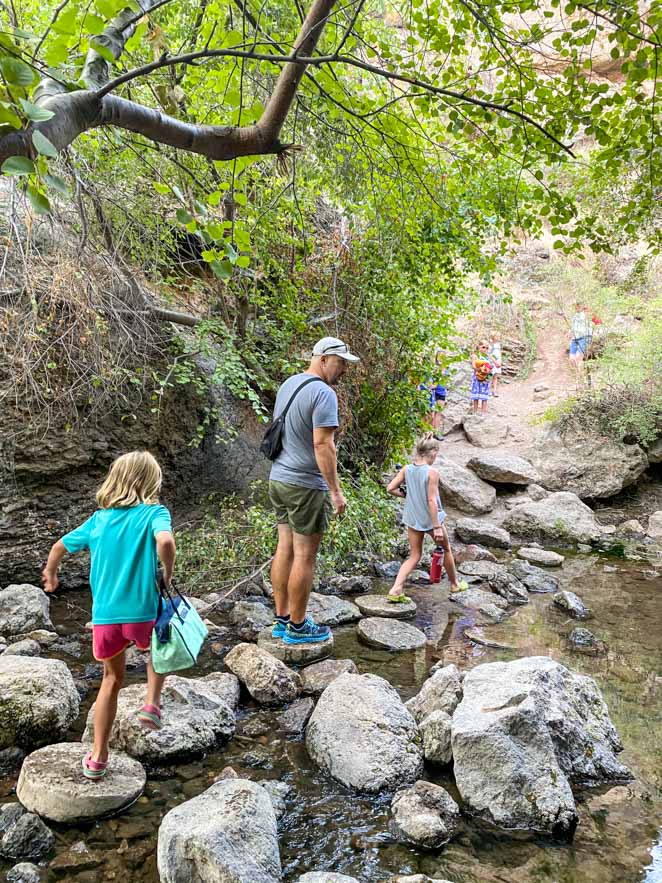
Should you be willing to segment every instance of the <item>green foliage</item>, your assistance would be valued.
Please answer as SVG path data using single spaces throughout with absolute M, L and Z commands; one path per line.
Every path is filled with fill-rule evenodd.
M 177 573 L 183 585 L 192 593 L 229 590 L 237 582 L 253 573 L 269 559 L 275 550 L 277 535 L 275 517 L 269 507 L 257 502 L 247 503 L 235 497 L 227 497 L 220 501 L 210 500 L 212 510 L 197 527 L 177 531 Z M 368 553 L 380 556 L 389 555 L 398 533 L 395 506 L 374 474 L 368 470 L 362 470 L 354 477 L 344 473 L 341 480 L 349 504 L 343 518 L 334 518 L 320 548 L 317 565 L 317 576 L 326 578 L 348 567 L 358 553 Z M 264 496 L 265 490 L 257 486 L 255 496 Z

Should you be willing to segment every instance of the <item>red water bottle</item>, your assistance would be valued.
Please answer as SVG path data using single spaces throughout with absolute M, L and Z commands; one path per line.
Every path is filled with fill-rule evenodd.
M 432 555 L 430 574 L 430 584 L 436 584 L 440 583 L 443 569 L 444 551 L 442 547 L 437 546 Z

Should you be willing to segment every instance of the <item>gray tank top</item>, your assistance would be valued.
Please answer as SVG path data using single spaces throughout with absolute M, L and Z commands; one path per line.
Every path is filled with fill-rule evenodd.
M 428 464 L 418 465 L 412 465 L 405 466 L 405 480 L 407 491 L 403 515 L 403 523 L 407 526 L 420 531 L 429 531 L 433 528 L 428 503 L 428 491 L 429 473 L 431 468 Z M 439 514 L 438 524 L 443 523 L 445 516 L 438 491 L 437 492 L 437 503 Z

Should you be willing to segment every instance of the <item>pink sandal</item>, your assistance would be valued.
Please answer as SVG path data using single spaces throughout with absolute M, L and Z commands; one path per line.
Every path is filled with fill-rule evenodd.
M 100 762 L 92 759 L 92 753 L 90 750 L 83 758 L 81 762 L 83 775 L 87 778 L 94 780 L 102 778 L 106 775 L 108 762 Z
M 137 717 L 139 722 L 144 728 L 156 731 L 162 729 L 161 711 L 157 706 L 145 704 L 138 712 Z

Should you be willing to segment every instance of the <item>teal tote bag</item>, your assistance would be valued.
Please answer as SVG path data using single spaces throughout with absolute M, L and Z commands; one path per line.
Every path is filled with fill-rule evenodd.
M 159 602 L 157 618 L 151 637 L 151 659 L 154 670 L 159 674 L 167 674 L 191 667 L 196 663 L 200 650 L 208 631 L 194 606 L 173 585 L 174 595 L 171 595 L 159 572 Z

